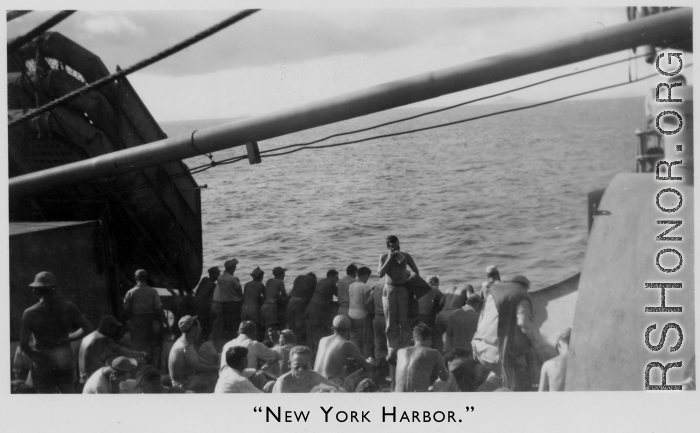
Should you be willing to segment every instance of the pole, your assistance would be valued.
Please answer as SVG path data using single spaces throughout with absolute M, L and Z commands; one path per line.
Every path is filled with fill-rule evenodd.
M 9 180 L 10 199 L 45 192 L 58 187 L 99 179 L 156 165 L 277 137 L 304 130 L 398 107 L 456 92 L 489 84 L 577 62 L 634 47 L 648 45 L 665 46 L 692 38 L 692 8 L 682 8 L 612 27 L 517 51 L 490 57 L 449 68 L 418 75 L 287 109 L 222 125 L 65 165 L 16 177 Z

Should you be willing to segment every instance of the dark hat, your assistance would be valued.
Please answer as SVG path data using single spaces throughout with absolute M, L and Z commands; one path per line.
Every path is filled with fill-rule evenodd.
M 280 267 L 275 267 L 272 272 L 274 276 L 278 276 L 284 273 L 287 269 Z
M 254 278 L 258 278 L 259 276 L 264 274 L 264 272 L 258 267 L 256 267 L 251 273 L 250 275 Z
M 110 357 L 106 362 L 106 365 L 118 371 L 123 372 L 128 372 L 133 370 L 137 368 L 138 364 L 136 360 L 132 358 L 128 358 L 123 356 Z
M 140 269 L 135 272 L 135 276 L 137 279 L 140 278 L 147 277 L 148 275 L 147 271 L 143 269 Z
M 220 269 L 216 266 L 209 268 L 207 271 L 208 273 L 212 273 L 216 272 L 220 273 Z
M 104 326 L 109 325 L 123 326 L 123 324 L 118 321 L 114 316 L 108 315 L 106 315 L 101 318 L 99 326 L 100 328 Z
M 187 332 L 192 326 L 195 322 L 198 316 L 194 316 L 186 315 L 179 319 L 178 325 L 179 329 L 183 332 Z
M 55 279 L 54 275 L 50 272 L 41 272 L 36 275 L 33 283 L 29 284 L 29 287 L 55 287 Z
M 235 259 L 228 260 L 225 262 L 224 267 L 227 269 L 232 267 L 238 264 L 239 263 L 237 259 L 233 258 Z

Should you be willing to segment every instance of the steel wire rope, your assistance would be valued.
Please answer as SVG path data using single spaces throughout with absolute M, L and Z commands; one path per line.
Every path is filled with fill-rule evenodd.
M 298 143 L 259 152 L 263 154 L 294 147 L 303 146 L 314 144 L 333 138 L 367 131 L 390 125 L 449 110 L 473 103 L 525 89 L 563 78 L 587 72 L 620 63 L 629 62 L 633 59 L 645 56 L 645 54 L 641 54 L 635 56 L 599 65 L 593 67 L 543 80 L 523 86 L 498 93 L 475 99 L 412 116 L 384 123 L 361 129 L 335 134 L 306 143 Z
M 439 124 L 427 127 L 374 136 L 361 139 L 327 145 L 309 146 L 301 147 L 288 151 L 269 155 L 265 155 L 265 158 L 285 155 L 308 149 L 321 149 L 341 146 L 369 141 L 379 139 L 403 135 L 435 129 L 454 125 L 507 113 L 515 112 L 546 105 L 580 96 L 630 84 L 650 78 L 659 75 L 654 73 L 637 79 L 574 94 L 525 106 L 495 112 L 463 119 L 456 121 Z
M 112 81 L 135 72 L 174 54 L 255 13 L 260 9 L 246 9 L 199 33 L 169 48 L 139 62 L 129 67 L 102 78 L 52 101 L 45 105 L 35 110 L 8 122 L 8 128 L 15 126 L 39 116 L 77 97 L 85 94 Z M 8 52 L 10 52 L 10 44 L 8 44 Z
M 12 40 L 7 43 L 7 54 L 9 55 L 32 39 L 56 25 L 77 11 L 73 10 L 63 10 L 28 32 L 27 33 Z

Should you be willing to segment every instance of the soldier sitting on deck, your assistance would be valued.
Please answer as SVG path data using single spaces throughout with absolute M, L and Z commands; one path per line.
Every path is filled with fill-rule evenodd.
M 333 329 L 334 335 L 322 338 L 320 342 L 318 351 L 315 362 L 314 370 L 326 377 L 332 382 L 341 387 L 348 392 L 353 392 L 358 383 L 362 380 L 368 377 L 374 367 L 374 363 L 371 359 L 368 361 L 364 359 L 358 347 L 353 342 L 348 341 L 351 322 L 347 316 L 343 315 L 337 315 L 333 321 Z M 350 374 L 345 373 L 348 358 L 353 359 L 363 368 Z
M 305 346 L 297 346 L 290 350 L 289 364 L 290 368 L 289 372 L 279 377 L 275 383 L 272 393 L 298 393 L 321 392 L 341 392 L 345 391 L 315 371 L 311 370 L 312 354 L 311 350 Z
M 431 385 L 431 376 L 435 371 L 442 382 L 448 382 L 451 377 L 445 365 L 443 358 L 437 350 L 431 348 L 431 331 L 429 327 L 423 323 L 419 323 L 413 330 L 414 346 L 400 349 L 397 354 L 396 379 L 395 392 L 428 392 Z
M 168 361 L 168 368 L 173 385 L 199 393 L 210 393 L 214 390 L 218 377 L 219 366 L 211 364 L 198 355 L 194 346 L 201 332 L 201 328 L 196 316 L 185 316 L 177 323 L 183 335 L 176 340 L 171 349 Z

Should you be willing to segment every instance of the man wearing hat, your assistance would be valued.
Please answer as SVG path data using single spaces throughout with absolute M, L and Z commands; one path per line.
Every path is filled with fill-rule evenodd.
M 371 375 L 374 367 L 374 361 L 370 358 L 366 361 L 356 344 L 348 340 L 350 335 L 351 319 L 345 315 L 337 315 L 333 321 L 333 335 L 320 339 L 318 352 L 316 356 L 314 370 L 322 375 L 335 384 L 341 387 L 348 392 L 353 392 L 358 383 Z M 362 368 L 350 374 L 345 374 L 348 359 L 353 359 Z
M 92 327 L 77 307 L 71 302 L 61 299 L 56 292 L 56 284 L 54 275 L 49 272 L 41 272 L 36 275 L 34 282 L 28 285 L 39 299 L 38 303 L 26 309 L 23 314 L 20 336 L 20 346 L 22 351 L 31 362 L 30 372 L 34 389 L 41 393 L 69 393 L 73 391 L 75 362 L 70 343 L 81 338 L 92 331 Z M 33 335 L 34 343 L 30 343 Z M 73 332 L 79 329 L 83 331 Z
M 214 341 L 217 349 L 222 346 L 225 342 L 235 338 L 237 329 L 241 320 L 241 314 L 243 302 L 243 293 L 239 278 L 234 276 L 238 261 L 236 258 L 226 261 L 224 265 L 225 271 L 218 277 L 216 286 L 213 295 L 213 300 L 211 312 L 213 322 L 209 339 Z
M 260 312 L 264 299 L 265 286 L 262 282 L 265 273 L 257 266 L 250 275 L 254 279 L 244 285 L 244 299 L 242 311 L 242 320 L 253 321 L 256 325 L 257 331 L 256 336 L 258 341 L 262 341 L 264 337 L 264 329 Z
M 195 291 L 195 299 L 194 299 L 196 314 L 203 330 L 200 335 L 200 340 L 207 340 L 211 330 L 212 323 L 211 312 L 211 308 L 213 300 L 213 294 L 216 286 L 217 280 L 221 273 L 218 267 L 215 266 L 208 269 L 208 276 L 203 277 Z
M 144 269 L 140 269 L 135 272 L 136 286 L 128 291 L 124 297 L 123 310 L 123 315 L 131 320 L 131 342 L 133 347 L 138 350 L 147 352 L 151 359 L 156 359 L 158 344 L 158 337 L 161 329 L 168 329 L 169 325 L 162 306 L 158 292 L 147 284 L 148 274 Z
M 138 365 L 136 360 L 122 356 L 109 358 L 106 362 L 106 366 L 99 369 L 92 374 L 85 384 L 82 394 L 115 394 L 128 392 L 125 381 L 130 378 Z
M 198 393 L 211 393 L 216 385 L 219 367 L 208 362 L 197 353 L 194 345 L 200 334 L 201 328 L 196 316 L 185 315 L 179 320 L 178 326 L 182 333 L 172 346 L 168 360 L 168 368 L 173 386 L 178 386 L 186 390 Z
M 485 299 L 486 294 L 491 286 L 495 283 L 501 281 L 500 274 L 498 269 L 495 265 L 491 265 L 486 268 L 486 272 L 487 280 L 482 283 L 481 294 L 482 300 Z
M 477 329 L 472 341 L 472 346 L 475 357 L 479 362 L 491 371 L 482 388 L 484 390 L 501 387 L 509 388 L 514 391 L 530 391 L 539 381 L 538 367 L 534 350 L 540 343 L 539 332 L 533 322 L 531 298 L 527 292 L 531 282 L 524 276 L 518 274 L 511 281 L 497 282 L 489 287 Z
M 273 277 L 266 282 L 264 293 L 264 301 L 260 312 L 264 328 L 266 329 L 272 326 L 284 327 L 284 322 L 283 318 L 287 303 L 287 295 L 284 283 L 286 269 L 276 266 L 273 270 Z
M 314 293 L 317 283 L 317 279 L 314 273 L 311 272 L 306 275 L 300 275 L 295 279 L 292 290 L 289 295 L 289 300 L 286 312 L 287 327 L 294 333 L 297 344 L 302 345 L 307 345 L 306 326 L 304 316 L 305 311 Z
M 84 384 L 94 372 L 103 366 L 106 360 L 115 356 L 121 355 L 130 358 L 136 359 L 141 366 L 146 362 L 147 353 L 130 350 L 120 346 L 114 341 L 118 339 L 123 326 L 114 316 L 106 315 L 101 318 L 100 323 L 97 329 L 82 339 L 79 351 L 79 362 L 80 382 Z

